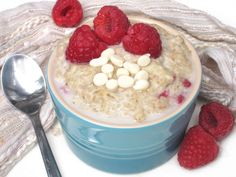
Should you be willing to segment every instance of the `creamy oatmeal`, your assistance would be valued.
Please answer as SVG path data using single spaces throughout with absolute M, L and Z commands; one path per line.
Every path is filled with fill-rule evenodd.
M 112 72 L 108 73 L 107 80 L 118 80 L 122 73 L 133 78 L 134 82 L 132 87 L 119 87 L 119 85 L 113 86 L 116 81 L 112 81 L 109 88 L 108 84 L 100 86 L 93 80 L 96 80 L 95 75 L 102 72 L 102 66 L 97 67 L 90 64 L 72 64 L 65 60 L 65 51 L 68 41 L 68 39 L 60 43 L 57 49 L 57 55 L 58 57 L 55 64 L 55 81 L 58 89 L 68 103 L 84 114 L 109 122 L 124 123 L 135 123 L 142 122 L 147 120 L 156 119 L 167 112 L 171 111 L 183 103 L 191 90 L 191 87 L 194 82 L 194 71 L 192 66 L 191 57 L 192 56 L 190 51 L 181 37 L 169 33 L 157 25 L 151 25 L 157 28 L 161 37 L 163 50 L 161 56 L 155 59 L 151 58 L 150 62 L 145 64 L 146 60 L 140 64 L 140 55 L 134 55 L 125 51 L 121 45 L 110 46 L 110 48 L 114 49 L 116 55 L 122 58 L 123 64 L 119 64 L 115 65 L 110 59 L 106 64 L 111 64 L 106 66 L 105 71 L 111 71 L 111 65 L 113 67 Z M 139 71 L 144 72 L 137 76 L 137 73 L 128 72 L 124 70 L 124 62 L 134 63 L 139 65 Z M 139 77 L 144 78 L 146 85 L 144 89 L 135 89 L 135 84 Z

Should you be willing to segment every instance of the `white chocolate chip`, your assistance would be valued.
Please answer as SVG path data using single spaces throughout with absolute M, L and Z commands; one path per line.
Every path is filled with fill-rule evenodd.
M 110 59 L 113 64 L 119 67 L 122 67 L 123 65 L 123 60 L 120 56 L 116 55 L 112 55 L 111 57 L 110 55 Z
M 138 65 L 134 63 L 129 62 L 125 62 L 123 66 L 124 66 L 124 68 L 128 70 L 131 74 L 136 74 L 140 69 L 139 65 Z
M 108 76 L 106 74 L 102 73 L 98 73 L 94 76 L 93 81 L 94 85 L 99 86 L 105 85 L 108 80 Z
M 134 79 L 132 77 L 128 76 L 120 76 L 118 79 L 118 85 L 122 88 L 127 88 L 132 87 L 134 83 Z
M 112 73 L 114 69 L 113 65 L 109 64 L 106 64 L 102 66 L 101 69 L 102 72 L 108 74 L 108 73 Z
M 151 60 L 150 58 L 150 54 L 147 54 L 140 56 L 137 61 L 137 64 L 142 67 L 144 67 L 150 64 Z
M 123 68 L 118 68 L 116 72 L 116 76 L 118 77 L 124 75 L 129 76 L 129 73 L 127 69 Z
M 102 52 L 101 55 L 103 57 L 109 58 L 111 56 L 115 54 L 115 53 L 114 49 L 110 48 L 108 48 Z
M 107 57 L 101 57 L 99 58 L 93 59 L 89 62 L 90 66 L 96 67 L 104 65 L 109 61 L 109 58 Z
M 137 80 L 148 80 L 149 75 L 148 72 L 144 71 L 145 70 L 140 70 L 140 71 L 136 73 L 134 79 Z
M 106 88 L 110 90 L 114 90 L 118 88 L 118 81 L 114 79 L 111 79 L 107 81 L 106 84 Z
M 136 90 L 144 90 L 148 88 L 149 86 L 149 82 L 146 80 L 138 80 L 134 83 L 136 84 L 132 87 Z

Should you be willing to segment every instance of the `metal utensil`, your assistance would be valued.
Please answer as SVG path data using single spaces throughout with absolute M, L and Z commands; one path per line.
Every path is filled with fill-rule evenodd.
M 28 56 L 20 54 L 16 54 L 7 58 L 2 68 L 1 75 L 2 89 L 6 97 L 10 102 L 11 104 L 24 113 L 28 115 L 33 125 L 38 142 L 42 155 L 47 172 L 49 177 L 61 177 L 59 170 L 46 137 L 45 133 L 41 124 L 39 116 L 40 109 L 45 99 L 46 95 L 46 85 L 44 77 L 42 72 L 40 68 L 36 62 Z

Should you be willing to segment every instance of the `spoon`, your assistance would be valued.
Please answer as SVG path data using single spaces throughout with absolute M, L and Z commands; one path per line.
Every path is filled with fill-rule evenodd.
M 48 142 L 39 117 L 40 109 L 45 99 L 46 95 L 46 86 L 44 77 L 42 72 L 40 68 L 36 62 L 28 56 L 20 54 L 15 54 L 6 59 L 5 63 L 3 65 L 1 73 L 1 81 L 2 89 L 6 97 L 12 105 L 24 113 L 27 114 L 31 121 L 34 128 L 35 132 L 41 152 L 47 172 L 48 177 L 61 177 L 61 175 L 55 160 Z

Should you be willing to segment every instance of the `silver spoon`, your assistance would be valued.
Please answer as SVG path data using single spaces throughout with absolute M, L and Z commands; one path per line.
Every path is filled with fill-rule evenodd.
M 14 106 L 24 113 L 27 114 L 31 121 L 35 131 L 38 142 L 42 155 L 47 172 L 49 177 L 61 177 L 59 170 L 46 137 L 45 133 L 41 124 L 39 116 L 40 109 L 45 99 L 46 95 L 46 86 L 44 77 L 42 72 L 38 65 L 34 60 L 27 56 L 19 54 L 16 54 L 9 57 L 5 62 L 2 68 L 1 75 L 2 89 L 6 97 L 10 102 Z

